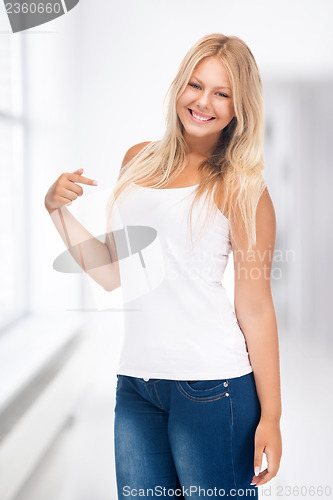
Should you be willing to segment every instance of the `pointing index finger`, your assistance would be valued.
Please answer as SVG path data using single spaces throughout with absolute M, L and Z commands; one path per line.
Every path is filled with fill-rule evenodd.
M 95 180 L 76 174 L 72 174 L 73 180 L 72 178 L 69 180 L 72 180 L 77 183 L 81 183 L 89 185 L 98 185 L 98 182 Z

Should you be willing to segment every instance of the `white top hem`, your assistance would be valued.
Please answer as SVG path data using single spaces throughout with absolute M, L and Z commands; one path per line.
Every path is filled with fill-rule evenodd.
M 186 373 L 150 372 L 139 372 L 135 370 L 121 370 L 117 371 L 117 375 L 122 375 L 140 378 L 158 379 L 177 380 L 215 380 L 235 378 L 251 373 L 253 369 L 251 365 L 245 369 L 230 373 L 219 372 L 204 373 L 204 375 L 194 374 Z

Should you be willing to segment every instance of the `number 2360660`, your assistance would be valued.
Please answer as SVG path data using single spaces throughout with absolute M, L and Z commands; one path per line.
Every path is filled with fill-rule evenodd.
M 8 14 L 19 13 L 26 14 L 30 13 L 31 14 L 37 13 L 41 14 L 46 13 L 48 14 L 55 13 L 57 14 L 60 13 L 62 8 L 60 3 L 30 3 L 28 4 L 27 2 L 21 3 L 16 2 L 14 3 L 9 2 L 5 4 L 6 10 Z

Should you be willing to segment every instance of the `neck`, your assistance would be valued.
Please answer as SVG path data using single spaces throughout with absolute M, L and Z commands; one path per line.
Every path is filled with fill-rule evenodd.
M 218 138 L 216 136 L 200 138 L 189 136 L 184 130 L 184 138 L 188 146 L 189 150 L 188 156 L 192 156 L 194 160 L 194 158 L 205 158 L 209 157 L 212 153 L 217 143 Z

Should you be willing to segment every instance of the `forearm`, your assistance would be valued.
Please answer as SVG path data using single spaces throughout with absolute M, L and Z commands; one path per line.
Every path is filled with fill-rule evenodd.
M 281 398 L 280 375 L 279 347 L 277 323 L 274 308 L 273 306 L 262 312 L 238 317 L 236 312 L 239 325 L 244 334 L 253 371 L 258 395 L 261 406 L 261 418 L 269 420 L 280 420 L 282 409 Z
M 92 235 L 86 230 L 70 212 L 65 206 L 49 213 L 54 224 L 71 255 L 78 264 L 89 276 L 106 290 L 110 291 L 120 286 L 120 279 L 118 261 L 112 262 L 107 246 Z

